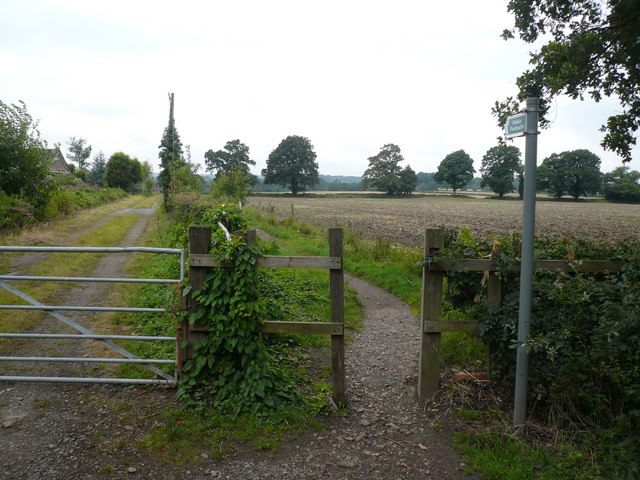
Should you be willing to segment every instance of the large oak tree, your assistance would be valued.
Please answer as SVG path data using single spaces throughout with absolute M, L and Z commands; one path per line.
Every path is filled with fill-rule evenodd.
M 235 171 L 239 171 L 243 173 L 248 177 L 250 176 L 250 169 L 249 165 L 254 165 L 257 163 L 249 157 L 249 147 L 243 143 L 238 138 L 227 142 L 222 150 L 214 151 L 211 149 L 204 154 L 206 167 L 206 170 L 216 174 L 216 176 L 222 172 L 229 174 Z
M 370 188 L 372 187 L 389 195 L 396 195 L 404 193 L 411 193 L 415 188 L 417 181 L 417 177 L 414 171 L 408 166 L 403 169 L 398 165 L 405 160 L 399 146 L 394 144 L 385 144 L 378 154 L 368 158 L 369 166 L 364 172 L 363 177 L 362 184 L 364 188 Z
M 600 170 L 600 158 L 588 150 L 580 149 L 572 151 L 568 151 L 557 154 L 555 153 L 544 159 L 537 172 L 537 189 L 545 191 L 560 199 L 565 193 L 576 199 L 584 195 L 597 193 L 600 189 L 602 178 Z
M 294 135 L 286 137 L 270 154 L 267 161 L 267 168 L 262 170 L 265 184 L 276 184 L 291 189 L 292 194 L 296 195 L 317 184 L 319 180 L 318 166 L 312 144 L 308 138 Z
M 438 183 L 450 185 L 455 196 L 457 190 L 463 187 L 473 179 L 473 174 L 475 171 L 471 157 L 463 150 L 458 150 L 447 155 L 440 164 L 436 173 L 433 177 L 434 181 Z
M 481 187 L 487 186 L 502 199 L 505 193 L 511 192 L 515 190 L 514 185 L 515 178 L 522 170 L 522 163 L 520 159 L 520 150 L 514 146 L 499 145 L 489 149 L 483 157 L 480 171 L 482 175 Z

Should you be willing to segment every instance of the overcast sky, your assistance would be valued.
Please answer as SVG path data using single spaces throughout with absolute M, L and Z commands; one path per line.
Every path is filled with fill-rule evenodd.
M 327 0 L 319 1 L 174 1 L 0 0 L 0 100 L 10 104 L 23 99 L 33 117 L 40 120 L 41 136 L 51 144 L 61 142 L 64 153 L 69 136 L 84 137 L 97 153 L 100 149 L 108 156 L 119 150 L 158 166 L 158 146 L 169 115 L 168 92 L 175 92 L 175 122 L 184 145 L 191 145 L 192 161 L 204 164 L 204 151 L 221 149 L 228 140 L 239 139 L 249 147 L 256 174 L 264 167 L 269 153 L 288 135 L 308 136 L 315 148 L 320 174 L 361 175 L 368 165 L 367 159 L 387 143 L 398 143 L 408 164 L 416 171 L 433 172 L 448 153 L 464 148 L 479 169 L 482 156 L 500 134 L 490 110 L 495 101 L 516 93 L 515 79 L 527 66 L 531 46 L 518 40 L 502 41 L 500 33 L 514 24 L 504 1 L 459 0 L 455 2 Z M 553 124 L 538 137 L 538 163 L 553 152 L 586 148 L 601 156 L 603 172 L 621 165 L 621 159 L 598 146 L 603 135 L 598 130 L 608 116 L 622 109 L 611 99 L 598 104 L 559 98 L 550 116 Z M 640 169 L 639 148 L 635 149 L 630 167 Z M 523 137 L 513 141 L 524 152 Z

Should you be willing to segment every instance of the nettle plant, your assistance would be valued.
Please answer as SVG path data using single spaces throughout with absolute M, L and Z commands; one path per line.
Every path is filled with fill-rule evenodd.
M 212 227 L 212 243 L 210 253 L 215 254 L 226 266 L 210 269 L 200 290 L 191 293 L 194 300 L 200 304 L 198 309 L 183 314 L 189 323 L 208 326 L 208 334 L 195 345 L 193 359 L 186 364 L 179 383 L 178 395 L 195 401 L 209 403 L 219 409 L 237 414 L 244 412 L 258 413 L 265 408 L 271 408 L 295 398 L 297 394 L 292 382 L 285 374 L 271 366 L 267 349 L 262 340 L 261 330 L 266 318 L 267 308 L 259 292 L 259 278 L 255 267 L 259 252 L 247 245 L 242 236 L 233 234 L 229 240 L 218 223 L 222 223 L 230 233 L 246 228 L 246 222 L 236 207 L 223 205 L 209 209 L 204 214 L 202 222 Z M 190 293 L 190 287 L 185 287 L 184 294 Z
M 557 273 L 538 271 L 534 276 L 530 337 L 525 341 L 530 348 L 530 389 L 538 415 L 544 414 L 558 423 L 586 422 L 597 424 L 639 425 L 640 415 L 640 245 L 613 246 L 592 244 L 578 240 L 558 242 L 543 238 L 536 238 L 536 259 L 563 259 L 578 263 L 582 260 L 622 260 L 625 266 L 617 273 Z M 496 311 L 488 312 L 481 283 L 482 273 L 458 271 L 447 276 L 448 299 L 446 308 L 462 310 L 480 320 L 480 334 L 484 341 L 495 346 L 492 361 L 497 371 L 512 379 L 515 375 L 519 297 L 519 278 L 513 267 L 513 262 L 519 259 L 519 236 L 500 239 L 501 253 L 497 260 L 498 274 L 502 280 L 502 306 Z M 492 242 L 477 242 L 465 231 L 449 233 L 446 247 L 439 258 L 478 258 L 492 254 Z

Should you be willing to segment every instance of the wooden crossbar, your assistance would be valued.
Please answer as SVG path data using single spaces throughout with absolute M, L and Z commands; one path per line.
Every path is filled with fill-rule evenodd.
M 263 256 L 258 258 L 257 263 L 257 267 L 262 268 L 290 268 L 313 269 L 325 269 L 329 270 L 342 268 L 342 261 L 341 257 L 321 257 L 299 256 Z M 196 267 L 224 267 L 229 265 L 222 262 L 214 255 L 208 254 L 189 254 L 189 261 L 190 265 Z
M 584 260 L 576 261 L 554 260 L 539 260 L 534 262 L 534 268 L 537 270 L 544 270 L 554 272 L 565 272 L 569 273 L 573 272 L 588 273 L 608 273 L 619 272 L 624 262 L 614 261 Z M 443 260 L 428 264 L 427 269 L 431 271 L 442 271 L 448 272 L 462 271 L 477 272 L 486 271 L 494 272 L 498 270 L 496 264 L 490 259 L 454 259 L 450 260 Z M 513 271 L 520 271 L 520 262 L 512 262 Z

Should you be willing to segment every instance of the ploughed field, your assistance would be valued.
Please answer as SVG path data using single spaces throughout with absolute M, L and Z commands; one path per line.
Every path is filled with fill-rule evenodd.
M 424 229 L 442 226 L 453 228 L 467 228 L 480 239 L 490 236 L 500 237 L 521 231 L 522 219 L 522 202 L 517 200 L 498 200 L 494 198 L 473 198 L 438 196 L 415 196 L 411 198 L 361 198 L 327 197 L 301 198 L 275 197 L 255 197 L 248 199 L 251 205 L 271 210 L 280 217 L 290 217 L 293 210 L 296 220 L 311 223 L 323 227 L 339 226 L 353 229 L 364 234 L 369 238 L 386 237 L 399 244 L 416 247 L 422 247 Z M 577 238 L 605 243 L 640 241 L 640 205 L 582 202 L 568 202 L 538 201 L 536 207 L 536 235 L 552 237 L 556 239 Z

